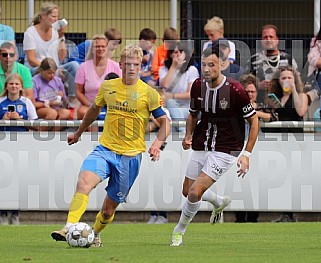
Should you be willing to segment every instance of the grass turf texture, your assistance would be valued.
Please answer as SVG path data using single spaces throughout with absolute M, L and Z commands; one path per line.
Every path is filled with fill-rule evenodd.
M 213 225 L 202 223 L 191 223 L 183 239 L 183 247 L 170 247 L 171 233 L 175 224 L 154 225 L 140 224 L 113 224 L 102 232 L 103 248 L 71 248 L 64 242 L 56 242 L 50 238 L 51 231 L 62 227 L 55 225 L 35 225 L 1 226 L 0 248 L 1 246 L 0 262 L 48 262 L 75 262 L 79 263 L 90 262 L 167 262 L 182 262 L 186 263 L 191 262 L 248 262 L 321 262 L 321 223 L 274 223 L 240 224 L 228 223 Z

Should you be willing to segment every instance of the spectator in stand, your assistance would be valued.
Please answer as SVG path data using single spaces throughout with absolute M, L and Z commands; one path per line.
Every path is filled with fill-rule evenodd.
M 223 58 L 222 56 L 221 61 L 220 69 L 222 74 L 227 77 L 232 79 L 239 80 L 240 78 L 244 73 L 244 69 L 235 63 L 230 63 L 229 56 L 231 52 L 230 45 L 230 41 L 224 38 L 220 38 L 216 43 L 217 46 L 218 44 L 223 54 Z
M 139 37 L 139 46 L 142 48 L 144 56 L 143 57 L 142 66 L 140 74 L 140 79 L 144 81 L 146 83 L 153 87 L 155 86 L 155 82 L 152 76 L 152 66 L 153 54 L 151 50 L 156 40 L 156 33 L 152 30 L 148 28 L 145 28 L 141 30 Z
M 23 96 L 23 80 L 20 74 L 14 73 L 8 75 L 5 80 L 4 90 L 3 91 L 0 98 L 0 107 L 2 110 L 2 114 L 0 114 L 0 118 L 6 120 L 17 120 L 21 119 L 26 120 L 33 120 L 38 119 L 35 107 L 32 102 L 29 98 Z M 28 131 L 29 129 L 24 127 L 14 126 L 8 127 L 0 127 L 0 130 L 11 131 Z
M 0 98 L 0 118 L 4 120 L 34 120 L 38 118 L 36 112 L 36 110 L 31 100 L 23 96 L 23 81 L 20 75 L 15 73 L 16 74 L 10 74 L 6 77 L 3 91 Z M 0 225 L 6 225 L 10 224 L 17 225 L 19 224 L 19 214 L 18 210 L 14 210 L 10 211 L 6 210 L 0 210 Z M 28 131 L 28 128 L 15 126 L 2 126 L 0 129 L 2 131 Z
M 35 105 L 39 118 L 50 120 L 66 120 L 73 119 L 73 113 L 74 109 L 70 109 L 64 108 L 68 105 L 64 86 L 60 78 L 54 74 L 57 70 L 57 66 L 54 60 L 50 58 L 45 58 L 41 63 L 39 67 L 36 75 L 32 77 L 33 82 L 34 90 Z M 54 130 L 60 130 L 62 127 L 55 127 Z
M 163 99 L 173 121 L 185 121 L 189 113 L 190 97 L 190 92 L 193 82 L 199 77 L 199 73 L 197 69 L 193 64 L 193 59 L 191 55 L 193 51 L 189 41 L 182 41 L 178 42 L 173 42 L 171 47 L 170 47 L 164 64 L 159 71 L 159 79 L 160 85 L 163 89 Z M 183 132 L 185 129 L 178 127 L 177 131 Z
M 214 16 L 214 17 L 208 20 L 206 26 L 205 24 L 204 29 L 205 33 L 210 41 L 204 43 L 203 47 L 203 51 L 207 48 L 213 45 L 217 44 L 219 39 L 224 39 L 224 23 L 222 19 L 220 17 Z M 228 41 L 229 43 L 230 52 L 228 56 L 230 63 L 234 63 L 236 57 L 235 54 L 235 45 L 232 41 Z
M 33 101 L 33 88 L 32 77 L 29 69 L 25 66 L 15 61 L 17 57 L 16 50 L 17 50 L 14 44 L 10 42 L 4 42 L 0 47 L 0 93 L 3 91 L 6 77 L 10 74 L 14 73 L 18 73 L 21 77 L 23 81 L 23 95 Z
M 91 104 L 92 104 L 98 92 L 99 88 L 105 79 L 106 75 L 109 73 L 115 73 L 121 77 L 122 73 L 119 64 L 108 57 L 108 48 L 107 50 L 108 41 L 105 35 L 100 34 L 94 36 L 88 53 L 85 62 L 81 64 L 76 74 L 75 82 L 77 87 L 76 91 L 77 97 L 81 105 L 78 109 L 77 114 L 78 119 L 82 120 Z M 106 109 L 103 107 L 98 117 L 98 120 L 104 120 L 106 113 Z M 90 131 L 95 131 L 94 127 L 90 127 Z
M 105 35 L 108 41 L 107 49 L 109 58 L 112 58 L 114 53 L 116 49 L 121 43 L 122 39 L 121 34 L 117 29 L 113 28 L 110 28 L 105 31 L 104 35 Z M 84 62 L 87 54 L 89 50 L 92 40 L 86 40 L 75 47 L 71 52 L 70 56 L 69 61 L 75 61 L 79 63 L 80 64 Z
M 155 83 L 156 81 L 156 85 L 158 84 L 159 76 L 159 71 L 160 67 L 164 65 L 164 62 L 167 57 L 168 50 L 168 46 L 171 42 L 176 41 L 178 41 L 179 37 L 177 32 L 175 28 L 169 27 L 164 30 L 163 39 L 162 37 L 163 44 L 157 47 L 153 56 L 152 65 L 152 72 Z
M 15 43 L 15 34 L 13 28 L 7 25 L 1 24 L 0 22 L 0 44 L 5 43 L 3 42 L 8 42 Z M 2 9 L 0 5 L 0 19 L 2 15 Z
M 52 27 L 52 24 L 58 20 L 59 10 L 58 6 L 50 2 L 44 2 L 41 6 L 40 12 L 36 14 L 32 21 L 32 25 L 24 32 L 23 49 L 26 55 L 25 65 L 30 69 L 32 74 L 34 74 L 39 66 L 42 60 L 48 57 L 53 59 L 58 67 L 59 67 L 58 76 L 68 83 L 68 96 L 71 103 L 76 103 L 75 84 L 74 80 L 76 72 L 79 66 L 79 64 L 75 62 L 70 62 L 63 64 L 62 63 L 66 58 L 67 53 L 64 34 L 65 26 L 57 30 Z
M 297 70 L 297 64 L 290 54 L 283 52 L 278 49 L 279 40 L 278 35 L 278 30 L 276 26 L 269 24 L 262 27 L 262 37 L 261 44 L 263 50 L 251 56 L 247 63 L 247 66 L 244 72 L 251 73 L 257 77 L 259 81 L 258 86 L 258 102 L 264 102 L 266 96 L 266 92 L 269 86 L 272 79 L 274 73 L 281 67 L 290 66 Z
M 296 69 L 289 67 L 284 67 L 276 71 L 272 79 L 271 84 L 269 88 L 269 93 L 274 93 L 281 103 L 281 107 L 276 108 L 275 110 L 278 114 L 279 121 L 303 121 L 303 115 L 307 112 L 308 106 L 308 100 L 307 96 L 303 91 L 303 84 L 301 80 L 300 76 Z M 268 132 L 295 133 L 303 133 L 303 128 L 287 128 L 275 129 L 269 128 Z M 285 213 L 279 218 L 272 222 L 295 222 L 296 220 L 294 217 L 292 212 Z
M 315 96 L 311 96 L 313 91 L 311 91 L 307 94 L 310 95 L 311 102 L 312 101 L 320 98 L 321 86 L 321 77 L 320 73 L 321 69 L 321 29 L 320 29 L 317 35 L 311 39 L 310 48 L 308 55 L 309 68 L 308 69 L 308 78 L 313 79 L 314 79 L 316 84 L 316 88 L 314 91 Z M 313 116 L 321 116 L 321 99 L 320 102 L 320 107 L 316 111 Z

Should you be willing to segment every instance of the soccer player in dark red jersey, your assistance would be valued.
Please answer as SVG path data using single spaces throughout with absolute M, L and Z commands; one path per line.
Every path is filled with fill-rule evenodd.
M 240 83 L 236 81 L 225 77 L 220 70 L 220 60 L 222 53 L 217 45 L 203 51 L 202 58 L 202 78 L 197 79 L 193 84 L 190 95 L 191 97 L 190 112 L 186 122 L 186 133 L 183 139 L 182 144 L 184 150 L 193 149 L 183 185 L 183 193 L 187 198 L 182 210 L 181 216 L 178 223 L 175 227 L 172 236 L 171 246 L 178 246 L 182 245 L 182 238 L 188 225 L 199 210 L 202 201 L 208 201 L 213 204 L 214 208 L 210 219 L 211 223 L 216 223 L 220 218 L 223 209 L 231 203 L 231 199 L 227 196 L 221 197 L 210 191 L 209 189 L 234 163 L 237 159 L 238 170 L 237 171 L 239 177 L 244 177 L 248 171 L 249 167 L 249 159 L 258 135 L 258 118 L 246 92 Z M 245 132 L 245 119 L 249 124 L 250 128 L 247 142 L 244 148 Z M 199 115 L 202 117 L 199 122 Z

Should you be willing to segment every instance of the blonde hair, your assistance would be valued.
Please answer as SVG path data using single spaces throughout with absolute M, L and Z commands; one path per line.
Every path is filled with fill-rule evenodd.
M 91 42 L 90 47 L 86 55 L 85 61 L 86 60 L 94 59 L 93 58 L 94 56 L 93 51 L 94 47 L 94 43 L 96 40 L 100 40 L 102 39 L 106 41 L 106 46 L 107 48 L 108 40 L 105 35 L 101 34 L 97 34 L 95 35 L 94 35 Z
M 20 93 L 20 96 L 24 95 L 23 94 L 23 90 L 22 92 L 23 86 L 23 80 L 21 76 L 19 74 L 15 73 L 12 73 L 8 75 L 5 80 L 4 89 L 1 95 L 2 96 L 7 96 L 8 94 L 7 86 L 10 81 L 14 79 L 18 79 L 20 81 L 22 88 L 19 93 Z
M 143 52 L 141 48 L 137 46 L 129 45 L 123 48 L 120 54 L 120 59 L 121 61 L 126 58 L 129 57 L 133 57 L 137 56 L 141 63 L 143 56 Z
M 204 27 L 204 31 L 208 31 L 207 30 L 211 31 L 215 31 L 224 30 L 224 24 L 223 20 L 219 17 L 217 16 L 212 17 L 211 19 L 207 20 L 207 22 Z
M 59 9 L 58 5 L 55 4 L 51 2 L 45 2 L 41 4 L 40 11 L 34 16 L 31 22 L 31 25 L 36 25 L 40 23 L 42 18 L 42 15 L 47 15 L 51 14 L 54 9 Z

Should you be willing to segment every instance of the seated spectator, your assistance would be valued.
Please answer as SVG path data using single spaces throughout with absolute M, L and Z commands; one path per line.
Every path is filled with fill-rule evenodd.
M 140 79 L 151 86 L 154 87 L 156 83 L 152 75 L 152 66 L 153 54 L 151 50 L 156 40 L 156 33 L 152 30 L 148 28 L 145 28 L 141 30 L 139 37 L 139 45 L 142 49 L 144 54 L 142 62 L 142 67 L 140 73 Z
M 0 93 L 3 91 L 6 77 L 10 74 L 15 73 L 19 74 L 23 81 L 23 95 L 33 101 L 33 90 L 32 77 L 29 69 L 25 66 L 17 62 L 16 61 L 17 56 L 16 52 L 16 48 L 14 44 L 10 42 L 4 42 L 0 47 Z
M 26 55 L 25 64 L 31 71 L 34 75 L 42 60 L 48 57 L 52 58 L 59 68 L 58 75 L 65 81 L 68 88 L 68 95 L 71 102 L 76 103 L 75 98 L 75 85 L 74 80 L 76 72 L 79 66 L 79 64 L 75 62 L 70 62 L 62 64 L 66 57 L 67 53 L 64 34 L 65 26 L 57 30 L 52 27 L 52 24 L 58 20 L 59 10 L 58 6 L 49 2 L 44 2 L 41 6 L 40 12 L 36 14 L 32 21 L 32 25 L 24 32 L 23 49 Z
M 158 85 L 159 79 L 159 73 L 160 67 L 164 65 L 164 62 L 167 57 L 168 50 L 168 46 L 171 42 L 180 40 L 176 29 L 171 27 L 164 29 L 163 39 L 162 37 L 163 44 L 157 47 L 153 55 L 152 66 L 152 70 L 153 78 L 156 83 L 156 85 Z
M 199 73 L 197 69 L 193 64 L 193 59 L 190 55 L 194 51 L 188 48 L 188 41 L 185 42 L 175 42 L 168 52 L 164 65 L 160 68 L 159 75 L 160 86 L 162 87 L 164 92 L 162 96 L 164 100 L 166 108 L 169 110 L 171 118 L 175 121 L 179 121 L 186 120 L 189 113 L 190 101 L 190 92 L 193 82 L 199 77 Z M 177 131 L 183 131 L 184 129 L 178 127 Z M 189 61 L 185 58 L 190 57 Z
M 227 77 L 235 80 L 239 80 L 240 78 L 244 73 L 244 69 L 235 63 L 230 63 L 229 56 L 231 52 L 230 45 L 230 41 L 224 38 L 220 38 L 215 45 L 219 45 L 219 47 L 223 53 L 223 57 L 221 57 L 221 62 L 220 69 L 222 74 Z
M 64 86 L 60 78 L 54 74 L 57 70 L 57 66 L 54 60 L 50 58 L 45 58 L 41 63 L 39 67 L 36 75 L 32 77 L 34 89 L 35 106 L 39 117 L 46 120 L 66 120 L 73 119 L 73 113 L 74 109 L 66 109 L 65 107 L 68 105 Z M 54 130 L 60 130 L 60 127 L 55 127 Z
M 122 41 L 121 34 L 117 29 L 113 28 L 110 28 L 105 31 L 104 35 L 105 35 L 108 41 L 107 49 L 109 58 L 113 58 L 112 57 L 116 49 L 121 42 Z M 79 63 L 80 64 L 84 62 L 87 54 L 89 50 L 92 40 L 87 40 L 77 45 L 71 52 L 70 56 L 69 61 L 75 61 Z
M 262 50 L 261 50 L 253 55 L 248 59 L 246 69 L 245 67 L 245 72 L 250 73 L 254 75 L 258 78 L 259 82 L 258 87 L 258 102 L 264 102 L 266 95 L 268 89 L 274 73 L 279 70 L 279 68 L 288 66 L 297 69 L 297 64 L 291 54 L 279 50 L 278 44 L 279 46 L 278 30 L 276 26 L 268 24 L 262 27 L 261 36 L 261 40 Z
M 13 28 L 11 26 L 5 25 L 0 23 L 0 45 L 5 42 L 10 42 L 14 44 L 15 42 L 15 34 Z M 2 9 L 0 5 L 0 19 L 2 15 Z
M 31 100 L 23 96 L 23 80 L 19 74 L 9 74 L 5 80 L 4 89 L 1 95 L 0 100 L 0 118 L 4 120 L 34 120 L 38 118 L 35 108 Z M 18 225 L 19 223 L 19 214 L 18 210 L 9 211 L 5 210 L 0 210 L 0 224 L 5 225 L 11 224 Z M 0 126 L 0 131 L 28 131 L 28 128 L 20 126 Z
M 6 120 L 20 120 L 18 119 L 27 120 L 34 120 L 38 118 L 35 107 L 32 102 L 29 98 L 23 96 L 23 81 L 20 75 L 16 73 L 8 75 L 5 81 L 4 89 L 1 95 L 0 100 L 0 107 L 2 110 L 2 114 L 0 114 L 0 118 Z M 11 131 L 28 131 L 28 128 L 22 127 L 18 127 L 11 126 L 7 127 L 0 127 L 0 130 Z
M 257 100 L 258 89 L 257 84 L 258 86 L 258 79 L 253 75 L 251 74 L 247 74 L 242 76 L 241 75 L 240 82 L 246 91 L 254 108 L 259 119 L 264 121 L 265 122 L 278 121 L 278 116 L 274 108 L 269 107 L 268 105 L 264 105 L 263 103 L 258 103 Z
M 207 48 L 217 44 L 219 40 L 224 38 L 224 23 L 222 19 L 219 17 L 215 16 L 210 19 L 209 19 L 204 27 L 205 34 L 208 36 L 209 41 L 203 44 L 203 51 Z M 235 45 L 232 41 L 228 41 L 230 49 L 230 53 L 228 55 L 228 60 L 232 63 L 234 63 L 236 58 L 235 53 Z
M 296 70 L 290 67 L 284 67 L 275 72 L 269 88 L 269 93 L 274 93 L 281 103 L 281 106 L 274 110 L 278 113 L 278 117 L 280 121 L 302 121 L 304 115 L 307 111 L 308 107 L 308 100 L 307 96 L 303 91 L 303 84 L 301 80 L 300 76 Z M 269 132 L 288 133 L 303 133 L 303 128 L 294 128 L 286 128 L 276 129 L 269 128 Z M 272 222 L 295 222 L 296 220 L 292 212 L 285 213 L 279 218 Z
M 107 38 L 103 35 L 95 35 L 86 58 L 85 62 L 81 64 L 77 72 L 75 82 L 76 82 L 77 90 L 76 91 L 78 100 L 81 104 L 77 112 L 77 118 L 81 120 L 86 113 L 90 105 L 93 103 L 96 96 L 101 85 L 105 79 L 105 76 L 109 73 L 115 73 L 119 76 L 123 75 L 122 74 L 119 64 L 108 57 L 108 53 L 107 46 L 108 42 Z M 103 120 L 105 116 L 106 112 L 103 107 L 98 119 Z
M 320 98 L 321 88 L 321 77 L 320 73 L 321 69 L 321 29 L 320 29 L 317 35 L 311 39 L 310 48 L 308 55 L 309 68 L 308 69 L 308 78 L 313 79 L 317 85 L 314 86 L 317 90 L 317 97 Z M 319 114 L 321 113 L 321 99 L 320 101 Z M 309 92 L 310 96 L 311 92 Z M 315 98 L 316 99 L 311 99 L 313 100 L 317 99 Z

